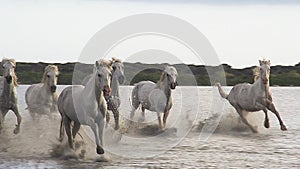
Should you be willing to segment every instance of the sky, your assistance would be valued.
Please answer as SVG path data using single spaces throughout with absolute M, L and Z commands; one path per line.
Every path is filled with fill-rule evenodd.
M 259 59 L 266 58 L 271 60 L 272 65 L 294 65 L 300 62 L 300 2 L 295 0 L 271 0 L 267 1 L 249 0 L 240 1 L 236 0 L 223 1 L 219 0 L 210 1 L 206 0 L 166 0 L 162 1 L 156 0 L 152 1 L 122 0 L 105 1 L 101 0 L 67 0 L 63 1 L 29 0 L 0 0 L 0 57 L 14 58 L 19 62 L 39 62 L 62 63 L 79 61 L 83 50 L 93 36 L 108 25 L 128 16 L 147 13 L 154 13 L 170 15 L 185 21 L 195 27 L 204 35 L 215 51 L 220 62 L 228 64 L 236 68 L 242 68 L 257 65 Z M 174 64 L 180 62 L 199 65 L 206 63 L 196 58 L 195 54 L 180 42 L 168 37 L 155 35 L 145 35 L 128 38 L 115 45 L 105 57 L 117 57 L 129 62 L 164 63 Z M 154 59 L 149 59 L 152 55 Z

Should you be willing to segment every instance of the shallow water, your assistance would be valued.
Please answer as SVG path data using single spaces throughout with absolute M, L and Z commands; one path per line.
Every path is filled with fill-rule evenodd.
M 268 168 L 300 168 L 300 111 L 299 107 L 300 93 L 300 87 L 271 87 L 274 102 L 289 130 L 282 132 L 275 115 L 269 112 L 270 122 L 270 129 L 263 129 L 263 112 L 248 113 L 248 118 L 251 123 L 259 127 L 259 134 L 252 134 L 240 121 L 235 111 L 225 100 L 220 98 L 215 87 L 178 87 L 173 93 L 173 107 L 167 122 L 168 131 L 158 132 L 156 128 L 158 121 L 155 113 L 146 111 L 146 120 L 143 124 L 137 123 L 129 123 L 128 118 L 131 107 L 129 103 L 132 87 L 121 87 L 121 94 L 122 102 L 120 110 L 121 116 L 121 127 L 120 132 L 114 132 L 112 123 L 106 128 L 105 141 L 106 156 L 109 162 L 94 162 L 100 157 L 96 155 L 91 131 L 87 127 L 83 127 L 80 132 L 85 144 L 80 148 L 86 150 L 85 158 L 77 160 L 73 159 L 65 160 L 56 147 L 61 144 L 57 141 L 60 118 L 59 114 L 55 113 L 50 116 L 42 115 L 38 121 L 33 121 L 25 108 L 24 94 L 27 87 L 22 85 L 18 87 L 19 107 L 23 120 L 20 134 L 14 136 L 13 131 L 15 123 L 14 115 L 11 111 L 6 117 L 3 131 L 0 137 L 0 168 L 91 168 L 167 168 L 192 168 L 207 167 L 227 168 L 231 167 Z M 135 119 L 137 122 L 141 109 L 137 109 Z M 82 138 L 77 135 L 77 141 L 82 143 Z M 227 87 L 225 91 L 229 91 L 231 87 Z M 114 118 L 111 114 L 111 123 Z M 60 92 L 64 86 L 60 86 Z M 62 147 L 66 147 L 63 142 Z

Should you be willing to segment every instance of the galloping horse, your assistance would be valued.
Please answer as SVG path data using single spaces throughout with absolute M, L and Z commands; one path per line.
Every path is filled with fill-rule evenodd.
M 107 110 L 107 104 L 105 100 L 104 95 L 109 95 L 110 93 L 111 70 L 100 62 L 96 61 L 94 71 L 92 76 L 89 80 L 85 86 L 80 85 L 67 87 L 63 90 L 58 99 L 58 109 L 61 114 L 62 118 L 60 129 L 60 140 L 62 141 L 64 135 L 63 124 L 67 134 L 68 138 L 69 147 L 74 150 L 73 140 L 79 130 L 81 125 L 86 125 L 90 126 L 93 131 L 95 137 L 95 141 L 97 146 L 96 150 L 97 154 L 104 154 L 103 143 L 103 132 L 104 120 Z M 71 124 L 72 120 L 74 123 L 73 128 L 71 132 Z
M 140 121 L 144 121 L 145 119 L 145 109 L 152 111 L 157 112 L 158 122 L 159 122 L 159 126 L 161 129 L 165 128 L 168 115 L 172 105 L 171 89 L 175 89 L 177 84 L 177 83 L 176 79 L 178 74 L 176 69 L 172 66 L 166 66 L 164 70 L 161 75 L 160 79 L 156 84 L 152 82 L 148 81 L 142 81 L 136 84 L 135 85 L 132 92 L 132 110 L 130 116 L 131 119 L 133 119 L 135 111 L 139 106 L 141 104 L 142 111 L 142 115 L 139 120 Z M 163 120 L 163 125 L 162 127 L 161 117 L 161 113 L 164 113 Z
M 2 90 L 0 97 L 0 133 L 2 129 L 5 116 L 9 110 L 12 110 L 15 114 L 17 118 L 17 123 L 16 127 L 14 131 L 15 134 L 19 133 L 21 121 L 22 119 L 19 113 L 17 103 L 17 95 L 16 86 L 18 86 L 17 79 L 17 77 L 14 70 L 15 70 L 16 64 L 15 60 L 11 59 L 3 59 L 1 63 L 1 67 L 3 70 L 3 77 L 0 77 L 1 90 Z
M 259 60 L 260 67 L 259 68 L 259 73 L 254 72 L 255 78 L 254 77 L 255 82 L 252 84 L 244 83 L 235 85 L 231 90 L 229 94 L 226 94 L 221 87 L 220 83 L 216 83 L 220 94 L 223 98 L 227 99 L 233 107 L 234 107 L 244 123 L 249 126 L 253 133 L 257 133 L 257 129 L 252 126 L 243 115 L 243 111 L 248 112 L 253 112 L 263 110 L 265 114 L 264 126 L 269 129 L 269 120 L 267 112 L 267 109 L 273 112 L 277 117 L 281 127 L 281 130 L 287 130 L 287 129 L 282 120 L 272 101 L 272 97 L 269 88 L 270 65 L 270 61 L 264 60 L 263 61 Z
M 57 66 L 53 65 L 48 65 L 45 69 L 41 83 L 31 85 L 26 91 L 25 96 L 26 103 L 28 107 L 30 114 L 31 112 L 32 117 L 35 117 L 37 113 L 42 114 L 42 113 L 47 114 L 48 114 L 57 110 L 57 104 L 56 106 L 58 96 L 56 90 L 57 81 L 59 72 Z
M 111 65 L 113 69 L 112 72 L 111 90 L 111 94 L 110 96 L 106 96 L 105 98 L 107 102 L 108 110 L 111 110 L 113 113 L 115 121 L 115 130 L 119 129 L 119 112 L 118 108 L 119 108 L 121 103 L 119 95 L 119 84 L 121 84 L 123 83 L 125 78 L 124 75 L 124 66 L 122 62 L 118 59 L 112 58 Z M 110 116 L 108 112 L 106 115 L 106 120 L 107 124 L 108 124 L 110 120 Z

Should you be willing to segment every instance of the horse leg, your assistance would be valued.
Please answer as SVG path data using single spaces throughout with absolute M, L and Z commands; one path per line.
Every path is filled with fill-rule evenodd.
M 64 122 L 66 133 L 68 137 L 68 139 L 69 147 L 74 150 L 73 141 L 71 134 L 71 121 L 66 115 L 64 118 Z
M 97 145 L 97 154 L 104 154 L 103 143 L 103 133 L 104 121 L 100 119 L 97 121 L 98 126 L 98 130 L 99 142 L 101 144 Z
M 163 129 L 161 118 L 161 113 L 159 112 L 157 112 L 157 115 L 159 124 L 159 128 L 162 129 Z
M 287 129 L 282 120 L 280 116 L 278 111 L 276 109 L 273 103 L 268 100 L 267 101 L 267 108 L 275 114 L 280 124 L 281 128 L 282 131 L 287 130 Z
M 89 125 L 91 128 L 93 132 L 95 137 L 95 141 L 97 146 L 96 150 L 97 154 L 104 154 L 104 150 L 100 145 L 98 131 L 97 131 L 98 129 L 96 123 L 95 124 L 94 119 L 91 119 L 90 123 L 89 124 Z
M 59 137 L 59 141 L 62 142 L 64 138 L 64 128 L 63 124 L 64 120 L 62 113 L 61 115 L 62 117 L 60 125 L 60 132 Z
M 171 110 L 167 110 L 164 114 L 163 119 L 163 123 L 164 129 L 166 126 L 166 121 L 169 114 L 169 111 Z
M 79 122 L 75 122 L 74 120 L 74 125 L 72 129 L 72 134 L 74 140 L 75 138 L 75 137 L 79 130 L 81 125 Z
M 257 129 L 254 128 L 247 120 L 244 116 L 243 113 L 242 109 L 238 108 L 236 108 L 236 109 L 242 120 L 251 130 L 253 133 L 257 133 L 258 132 Z
M 138 106 L 132 105 L 132 109 L 130 114 L 130 118 L 132 121 L 135 114 L 135 112 Z
M 141 110 L 142 110 L 141 115 L 139 119 L 139 122 L 144 122 L 145 120 L 145 109 L 142 105 Z
M 270 127 L 269 122 L 268 114 L 267 113 L 267 109 L 263 109 L 264 113 L 265 113 L 265 117 L 264 124 L 265 128 L 269 128 Z
M 118 130 L 119 128 L 119 113 L 118 108 L 114 107 L 112 108 L 114 109 L 112 109 L 115 121 L 115 130 Z
M 106 126 L 107 128 L 110 121 L 110 116 L 109 111 L 107 111 L 106 116 Z
M 17 124 L 15 129 L 14 130 L 14 134 L 18 134 L 20 131 L 20 126 L 22 119 L 22 118 L 19 113 L 17 105 L 16 107 L 15 105 L 12 109 L 15 114 L 17 118 Z

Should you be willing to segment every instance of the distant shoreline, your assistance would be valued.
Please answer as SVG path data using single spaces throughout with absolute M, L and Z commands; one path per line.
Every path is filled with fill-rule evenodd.
M 211 86 L 215 81 L 220 81 L 225 85 L 232 86 L 236 84 L 245 82 L 249 83 L 253 83 L 253 76 L 252 69 L 257 66 L 252 66 L 240 69 L 234 68 L 227 64 L 223 64 L 216 66 L 210 66 L 186 64 L 176 64 L 174 65 L 179 73 L 178 81 L 179 85 L 186 86 Z M 19 84 L 32 84 L 40 82 L 43 74 L 44 68 L 49 64 L 54 64 L 58 66 L 60 72 L 58 84 L 66 85 L 75 84 L 81 84 L 81 81 L 84 77 L 92 72 L 93 64 L 83 64 L 78 62 L 58 63 L 48 63 L 40 62 L 36 63 L 26 62 L 17 62 L 16 72 L 18 77 Z M 124 65 L 126 81 L 124 85 L 130 85 L 143 80 L 148 80 L 156 82 L 159 78 L 162 70 L 166 63 L 160 64 L 129 63 L 125 62 Z M 270 86 L 300 86 L 300 62 L 293 66 L 283 66 L 281 65 L 271 66 Z M 76 77 L 72 80 L 75 64 L 76 66 Z M 226 77 L 226 81 L 222 82 L 222 77 L 224 77 L 224 72 Z

